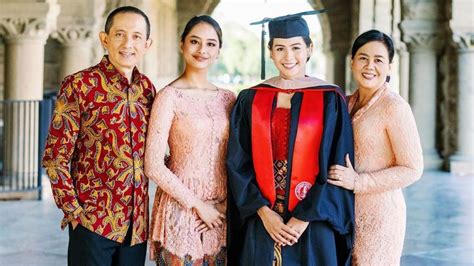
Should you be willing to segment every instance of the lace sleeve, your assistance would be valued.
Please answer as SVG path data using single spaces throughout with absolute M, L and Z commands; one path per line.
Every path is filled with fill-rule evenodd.
M 174 116 L 173 91 L 167 87 L 158 92 L 153 104 L 150 118 L 146 144 L 145 161 L 144 167 L 146 176 L 152 180 L 164 191 L 176 200 L 186 208 L 189 209 L 193 207 L 198 199 L 190 189 L 186 187 L 178 177 L 174 173 L 169 170 L 165 164 L 165 156 L 170 130 Z

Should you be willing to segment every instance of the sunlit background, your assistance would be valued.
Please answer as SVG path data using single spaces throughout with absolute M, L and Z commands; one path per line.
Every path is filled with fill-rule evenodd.
M 266 17 L 274 17 L 306 11 L 313 9 L 306 0 L 222 0 L 218 5 L 212 15 L 220 24 L 223 32 L 223 46 L 218 61 L 213 67 L 210 73 L 210 79 L 220 86 L 237 91 L 256 84 L 260 82 L 260 70 L 261 66 L 260 47 L 261 26 L 250 26 L 251 22 L 258 21 Z M 307 64 L 306 74 L 312 76 L 325 79 L 325 57 L 322 50 L 323 37 L 321 33 L 321 28 L 317 14 L 303 17 L 308 23 L 314 45 L 313 55 Z M 266 47 L 268 42 L 268 22 L 265 27 L 267 32 L 265 48 L 266 60 L 266 77 L 268 78 L 279 75 L 269 56 L 269 52 Z

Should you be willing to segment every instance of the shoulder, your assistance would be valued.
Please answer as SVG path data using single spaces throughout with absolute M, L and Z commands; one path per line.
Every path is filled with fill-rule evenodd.
M 236 100 L 236 96 L 234 92 L 230 90 L 222 88 L 218 88 L 219 92 L 223 97 L 223 99 L 227 102 L 234 102 Z
M 239 92 L 238 96 L 237 97 L 237 101 L 250 101 L 252 99 L 256 92 L 256 88 L 255 90 L 252 86 L 252 88 L 245 89 Z
M 62 90 L 69 94 L 70 93 L 80 93 L 81 91 L 85 92 L 89 91 L 89 88 L 83 89 L 81 88 L 86 87 L 92 87 L 86 85 L 91 83 L 90 80 L 94 73 L 98 73 L 99 72 L 97 66 L 93 66 L 86 69 L 76 72 L 65 77 L 61 83 L 61 90 Z
M 399 114 L 400 115 L 409 112 L 411 113 L 411 108 L 408 102 L 404 99 L 398 94 L 392 91 L 387 91 L 387 92 L 384 96 L 381 102 L 384 107 L 390 114 L 395 115 Z
M 167 85 L 167 86 L 164 87 L 158 90 L 156 94 L 156 99 L 159 101 L 164 101 L 171 100 L 176 97 L 176 88 Z
M 140 82 L 144 88 L 150 88 L 154 90 L 154 86 L 150 79 L 144 74 L 140 73 Z

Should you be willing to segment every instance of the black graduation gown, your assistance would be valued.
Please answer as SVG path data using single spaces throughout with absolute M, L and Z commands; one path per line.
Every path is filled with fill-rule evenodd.
M 282 247 L 283 265 L 350 265 L 354 233 L 354 197 L 353 192 L 327 183 L 328 167 L 334 164 L 345 165 L 345 155 L 349 154 L 353 162 L 354 155 L 353 136 L 351 122 L 343 95 L 337 93 L 333 91 L 324 92 L 324 125 L 319 154 L 319 172 L 315 183 L 308 192 L 306 198 L 299 202 L 291 213 L 288 209 L 288 202 L 286 202 L 284 219 L 285 223 L 292 217 L 311 222 L 296 244 L 289 246 Z M 263 196 L 257 184 L 252 158 L 251 124 L 252 104 L 256 89 L 246 89 L 240 93 L 231 114 L 230 134 L 229 138 L 227 163 L 228 173 L 228 228 L 227 241 L 228 265 L 257 265 L 261 266 L 272 265 L 274 253 L 274 242 L 265 229 L 261 220 L 257 214 L 257 210 L 264 205 L 270 206 L 270 202 Z M 296 92 L 291 101 L 291 113 L 288 160 L 288 172 L 291 173 L 292 152 L 294 147 L 299 113 L 303 97 L 303 92 Z M 316 86 L 308 89 L 323 89 L 329 86 Z M 342 92 L 337 86 L 331 86 L 340 92 Z M 287 183 L 291 182 L 288 174 Z M 257 85 L 261 86 L 272 87 L 268 85 Z

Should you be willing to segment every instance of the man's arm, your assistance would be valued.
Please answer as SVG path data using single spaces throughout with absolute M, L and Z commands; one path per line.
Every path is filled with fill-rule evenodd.
M 69 76 L 64 81 L 59 92 L 50 126 L 43 158 L 42 163 L 43 167 L 45 168 L 51 182 L 54 199 L 57 205 L 65 214 L 67 221 L 77 221 L 83 210 L 77 198 L 76 190 L 74 184 L 70 171 L 70 163 L 74 150 L 80 127 L 80 111 L 78 95 L 77 94 L 75 80 L 73 76 Z

